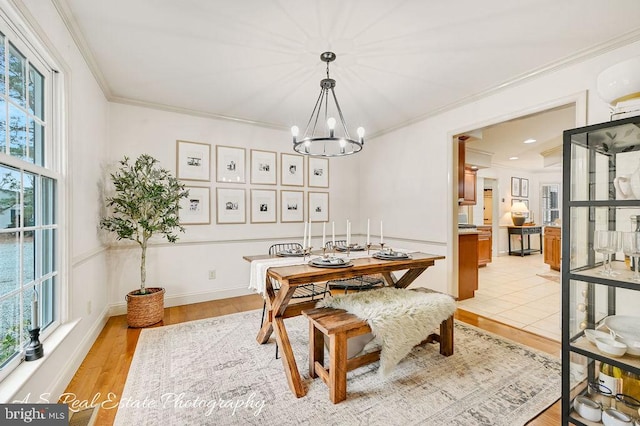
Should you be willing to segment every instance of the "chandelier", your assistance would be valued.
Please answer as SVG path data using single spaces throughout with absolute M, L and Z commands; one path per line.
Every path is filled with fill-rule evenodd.
M 326 72 L 327 77 L 321 80 L 320 84 L 321 90 L 304 132 L 301 139 L 298 139 L 299 129 L 296 125 L 291 128 L 294 150 L 302 154 L 323 157 L 335 157 L 353 154 L 359 152 L 364 146 L 364 127 L 357 128 L 358 139 L 352 139 L 348 132 L 344 117 L 334 90 L 336 84 L 335 80 L 329 77 L 329 63 L 337 59 L 334 52 L 323 52 L 320 57 L 322 61 L 327 63 Z M 339 118 L 340 122 L 338 129 L 336 129 L 337 122 L 335 115 Z M 316 132 L 319 122 L 321 128 Z M 333 99 L 333 105 L 330 104 Z M 323 115 L 322 121 L 320 115 Z

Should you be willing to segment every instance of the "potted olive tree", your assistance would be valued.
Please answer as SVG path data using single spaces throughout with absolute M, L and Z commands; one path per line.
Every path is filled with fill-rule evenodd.
M 157 160 L 148 154 L 142 154 L 132 164 L 126 156 L 119 162 L 120 166 L 117 171 L 110 175 L 115 189 L 115 195 L 106 198 L 107 206 L 110 210 L 109 215 L 100 219 L 100 228 L 114 232 L 118 240 L 131 240 L 138 244 L 141 249 L 140 278 L 140 288 L 127 293 L 127 321 L 130 327 L 145 327 L 163 320 L 165 288 L 146 287 L 146 253 L 149 240 L 155 235 L 160 235 L 173 244 L 177 239 L 177 231 L 185 232 L 180 224 L 178 214 L 181 199 L 188 196 L 188 190 L 167 170 L 160 167 Z

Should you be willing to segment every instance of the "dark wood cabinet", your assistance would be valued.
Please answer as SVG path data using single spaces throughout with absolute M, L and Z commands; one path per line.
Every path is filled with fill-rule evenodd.
M 544 232 L 544 263 L 548 264 L 550 268 L 555 270 L 560 271 L 561 257 L 561 227 L 546 226 Z
M 465 141 L 459 141 L 459 148 L 458 153 L 459 157 L 458 162 L 458 201 L 459 205 L 475 205 L 477 201 L 476 186 L 477 178 L 477 174 L 476 170 L 466 166 Z
M 462 300 L 474 297 L 474 293 L 478 288 L 478 232 L 474 231 L 472 232 L 464 232 L 459 233 L 459 241 L 458 260 L 459 264 L 458 289 L 458 300 Z
M 478 236 L 478 266 L 481 267 L 485 266 L 492 261 L 492 226 L 478 226 L 477 229 L 479 233 Z

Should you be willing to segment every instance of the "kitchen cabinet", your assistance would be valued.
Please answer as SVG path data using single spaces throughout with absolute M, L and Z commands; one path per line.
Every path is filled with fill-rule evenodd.
M 459 231 L 458 270 L 458 300 L 462 300 L 474 297 L 474 293 L 478 288 L 478 231 Z
M 544 263 L 548 264 L 552 270 L 560 271 L 561 257 L 561 228 L 554 226 L 547 226 L 544 230 Z
M 562 269 L 562 425 L 585 425 L 599 424 L 584 419 L 574 410 L 575 397 L 582 395 L 599 400 L 607 409 L 611 406 L 620 410 L 624 405 L 614 397 L 607 396 L 600 380 L 610 383 L 614 395 L 633 382 L 631 377 L 640 375 L 640 351 L 631 340 L 627 354 L 614 357 L 602 351 L 587 339 L 585 329 L 596 329 L 606 332 L 611 328 L 619 327 L 622 319 L 625 324 L 621 335 L 633 336 L 640 327 L 637 306 L 640 299 L 640 285 L 632 280 L 632 271 L 625 265 L 623 250 L 614 246 L 611 264 L 614 274 L 603 270 L 604 253 L 596 252 L 595 231 L 612 231 L 621 237 L 631 230 L 630 218 L 640 212 L 640 193 L 626 188 L 620 189 L 620 184 L 631 180 L 627 174 L 637 169 L 640 162 L 640 116 L 564 131 L 563 137 L 563 180 Z M 614 377 L 606 377 L 604 373 L 614 369 L 623 371 Z
M 492 262 L 492 226 L 477 226 L 478 233 L 478 267 L 483 267 Z

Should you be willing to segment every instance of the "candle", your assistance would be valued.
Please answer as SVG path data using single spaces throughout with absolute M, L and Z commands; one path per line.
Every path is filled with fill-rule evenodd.
M 309 226 L 308 243 L 308 247 L 310 248 L 312 247 L 311 240 L 311 234 L 312 222 L 313 221 L 309 220 Z
M 332 245 L 335 246 L 335 221 L 333 221 L 332 224 Z
M 369 245 L 370 243 L 370 219 L 367 219 L 367 235 L 366 244 Z
M 307 223 L 305 220 L 304 225 L 303 243 L 302 244 L 303 248 L 306 248 L 306 244 L 307 230 Z
M 322 240 L 322 248 L 325 248 L 325 230 L 326 222 L 323 222 Z
M 38 328 L 38 303 L 37 298 L 36 300 L 34 295 L 34 299 L 31 304 L 32 314 L 32 321 L 31 328 L 34 329 Z
M 380 243 L 382 244 L 384 243 L 383 236 L 383 222 L 381 219 L 380 224 Z
M 349 220 L 347 220 L 347 234 L 346 239 L 347 245 L 348 247 L 351 243 L 351 224 Z

